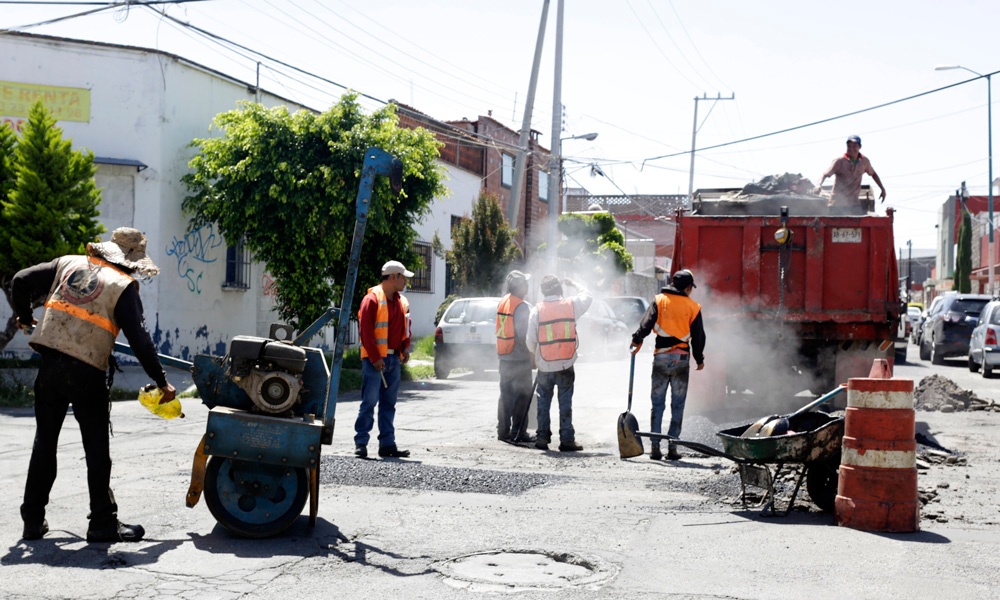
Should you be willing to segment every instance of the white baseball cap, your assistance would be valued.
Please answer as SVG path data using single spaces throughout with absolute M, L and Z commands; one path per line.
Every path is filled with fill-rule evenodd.
M 406 269 L 402 263 L 398 261 L 388 261 L 382 267 L 382 276 L 387 275 L 400 273 L 409 278 L 414 276 L 414 273 Z

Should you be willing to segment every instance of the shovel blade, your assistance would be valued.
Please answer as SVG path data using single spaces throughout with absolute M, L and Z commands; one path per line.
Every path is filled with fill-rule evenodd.
M 639 428 L 637 420 L 633 414 L 626 411 L 619 416 L 617 426 L 620 458 L 624 459 L 642 455 L 644 451 L 640 438 L 636 434 Z

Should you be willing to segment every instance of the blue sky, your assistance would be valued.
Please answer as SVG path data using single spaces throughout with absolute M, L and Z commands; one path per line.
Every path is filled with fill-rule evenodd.
M 564 142 L 568 183 L 600 193 L 687 193 L 689 154 L 652 161 L 646 159 L 690 150 L 695 96 L 736 95 L 732 101 L 699 103 L 699 149 L 803 125 L 890 102 L 970 79 L 966 71 L 934 71 L 935 65 L 959 64 L 984 74 L 1000 69 L 1000 60 L 989 41 L 1000 16 L 1000 3 L 981 1 L 889 1 L 854 4 L 781 1 L 753 2 L 708 0 L 566 0 L 563 63 L 564 137 L 598 131 L 597 140 Z M 214 0 L 167 6 L 165 14 L 381 100 L 396 99 L 444 121 L 489 114 L 515 129 L 520 126 L 543 0 L 508 0 L 504 3 L 475 0 Z M 768 174 L 800 173 L 816 182 L 831 160 L 842 153 L 846 136 L 857 133 L 889 193 L 885 206 L 895 208 L 897 248 L 912 239 L 915 248 L 933 248 L 938 207 L 965 180 L 973 195 L 988 193 L 987 82 L 980 80 L 820 125 L 697 153 L 694 187 L 737 187 Z M 251 82 L 256 78 L 257 57 L 228 50 L 144 7 L 102 12 L 24 31 L 156 48 L 183 56 Z M 343 90 L 263 60 L 261 86 L 319 109 L 327 107 Z M 552 136 L 552 69 L 556 1 L 551 1 L 533 123 L 547 146 Z M 89 6 L 0 5 L 0 28 L 16 27 L 93 8 Z M 598 163 L 609 178 L 592 177 L 587 164 Z

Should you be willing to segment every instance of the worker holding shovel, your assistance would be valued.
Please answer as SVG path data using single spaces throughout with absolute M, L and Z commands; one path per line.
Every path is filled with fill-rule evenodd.
M 655 349 L 652 373 L 651 412 L 651 432 L 661 433 L 667 387 L 671 392 L 671 418 L 667 435 L 676 438 L 680 436 L 687 391 L 689 372 L 689 356 L 693 354 L 698 370 L 703 369 L 705 337 L 700 305 L 689 298 L 690 293 L 696 287 L 692 273 L 685 269 L 672 274 L 672 285 L 664 286 L 646 311 L 637 330 L 633 335 L 630 351 L 634 354 L 640 349 L 644 338 L 652 331 L 656 332 Z M 659 440 L 653 439 L 650 459 L 657 460 L 662 459 Z M 670 444 L 667 455 L 668 460 L 678 460 L 681 456 L 674 446 Z

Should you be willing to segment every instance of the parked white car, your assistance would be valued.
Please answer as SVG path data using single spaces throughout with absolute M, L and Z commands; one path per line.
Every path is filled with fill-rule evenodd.
M 496 316 L 500 297 L 480 297 L 478 298 L 463 298 L 454 301 L 443 314 L 435 332 L 434 351 L 434 366 L 436 379 L 446 379 L 453 368 L 464 368 L 476 371 L 498 368 L 498 360 L 496 352 Z
M 993 368 L 1000 364 L 1000 345 L 998 341 L 1000 337 L 1000 301 L 995 300 L 990 302 L 985 306 L 980 314 L 978 322 L 971 335 L 969 348 L 968 365 L 971 372 L 981 371 L 984 378 L 992 377 Z

